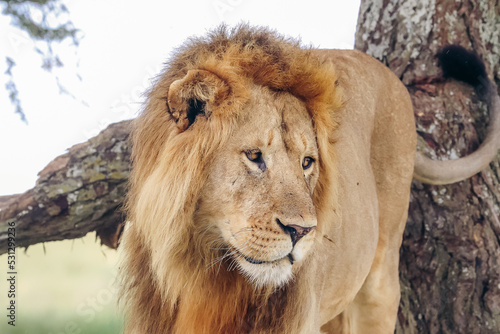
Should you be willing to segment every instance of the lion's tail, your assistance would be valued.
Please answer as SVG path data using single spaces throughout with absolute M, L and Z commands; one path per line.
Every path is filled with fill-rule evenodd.
M 459 46 L 453 45 L 444 48 L 438 55 L 439 62 L 443 70 L 444 76 L 467 82 L 475 87 L 477 91 L 487 104 L 490 116 L 490 120 L 485 139 L 478 149 L 468 156 L 454 160 L 440 161 L 433 160 L 427 157 L 422 152 L 417 152 L 415 161 L 414 178 L 422 182 L 432 184 L 448 184 L 458 182 L 474 175 L 484 169 L 495 157 L 500 147 L 500 98 L 496 90 L 495 86 L 488 77 L 485 68 L 484 64 L 476 54 L 470 52 Z

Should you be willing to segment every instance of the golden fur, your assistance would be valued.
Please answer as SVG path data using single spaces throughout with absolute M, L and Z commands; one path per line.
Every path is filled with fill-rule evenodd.
M 133 133 L 133 166 L 128 202 L 129 223 L 121 246 L 124 251 L 122 300 L 127 304 L 126 333 L 318 333 L 393 333 L 399 299 L 398 258 L 407 212 L 416 138 L 411 102 L 405 88 L 391 72 L 375 60 L 359 52 L 309 49 L 267 30 L 243 25 L 229 31 L 223 26 L 203 39 L 192 39 L 177 51 L 150 91 L 143 111 L 136 121 Z M 300 239 L 293 239 L 300 231 L 305 231 Z

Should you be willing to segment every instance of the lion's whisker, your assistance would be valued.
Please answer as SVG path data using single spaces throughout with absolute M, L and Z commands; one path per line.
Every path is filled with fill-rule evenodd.
M 218 263 L 219 265 L 217 272 L 218 275 L 223 261 L 227 258 L 232 257 L 232 258 L 228 266 L 227 271 L 231 271 L 235 269 L 238 264 L 237 258 L 243 258 L 242 252 L 246 250 L 251 247 L 252 241 L 257 237 L 254 237 L 248 240 L 247 240 L 241 245 L 236 245 L 239 247 L 226 247 L 226 251 L 223 255 L 216 258 L 207 265 L 207 270 L 211 269 L 214 266 Z M 245 231 L 240 231 L 237 233 L 244 232 Z
M 218 257 L 209 264 L 208 269 L 209 269 L 218 262 L 219 262 L 219 270 L 220 268 L 221 263 L 222 265 L 223 260 L 235 254 L 237 254 L 238 250 L 232 247 L 228 247 L 224 255 Z M 246 243 L 242 245 L 244 247 L 240 247 L 240 249 L 244 249 L 247 247 Z M 231 252 L 228 250 L 233 249 Z

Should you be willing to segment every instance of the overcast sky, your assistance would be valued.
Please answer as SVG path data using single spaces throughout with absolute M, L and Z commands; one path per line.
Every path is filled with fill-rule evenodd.
M 74 96 L 60 95 L 53 76 L 40 68 L 41 58 L 33 50 L 33 42 L 23 33 L 9 25 L 9 18 L 0 15 L 0 70 L 2 81 L 0 85 L 0 195 L 20 193 L 34 186 L 38 172 L 53 159 L 71 146 L 94 136 L 110 123 L 134 117 L 140 109 L 142 99 L 141 94 L 148 88 L 151 78 L 156 75 L 173 49 L 181 44 L 188 36 L 205 34 L 209 30 L 223 22 L 233 25 L 243 21 L 251 24 L 268 26 L 287 36 L 300 37 L 303 43 L 323 48 L 352 49 L 359 4 L 359 0 L 300 1 L 296 0 L 228 0 L 171 1 L 89 0 L 84 1 L 66 0 L 71 19 L 76 27 L 81 29 L 83 37 L 78 48 L 71 48 L 68 42 L 56 48 L 65 62 L 65 67 L 58 73 L 63 84 Z M 7 92 L 3 88 L 7 80 L 5 58 L 11 56 L 17 64 L 13 71 L 28 124 L 22 122 L 9 102 Z

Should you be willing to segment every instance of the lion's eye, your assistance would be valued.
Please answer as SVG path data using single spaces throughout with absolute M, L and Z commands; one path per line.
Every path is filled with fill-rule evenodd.
M 302 163 L 302 167 L 304 171 L 305 170 L 311 167 L 314 161 L 314 159 L 310 157 L 305 157 Z
M 258 163 L 262 158 L 262 153 L 259 151 L 247 151 L 245 153 L 247 157 L 250 161 Z
M 248 150 L 250 151 L 245 151 L 245 156 L 246 154 L 247 159 L 256 164 L 261 171 L 265 171 L 266 169 L 266 165 L 262 156 L 262 152 L 258 150 Z

